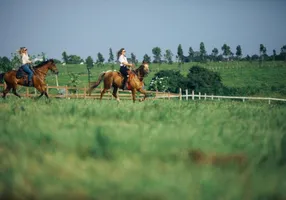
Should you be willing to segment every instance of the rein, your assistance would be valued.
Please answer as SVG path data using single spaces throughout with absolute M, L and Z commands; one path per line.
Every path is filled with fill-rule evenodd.
M 45 65 L 42 66 L 38 68 L 34 68 L 33 66 L 33 70 L 35 73 L 34 74 L 39 80 L 43 81 L 45 76 L 47 75 L 47 72 L 45 72 L 41 70 L 39 70 L 45 66 Z

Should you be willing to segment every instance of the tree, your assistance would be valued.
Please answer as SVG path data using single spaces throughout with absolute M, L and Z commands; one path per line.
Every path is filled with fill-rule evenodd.
M 226 44 L 224 44 L 221 49 L 223 52 L 223 54 L 227 59 L 228 60 L 231 53 L 230 47 Z
M 284 56 L 285 60 L 286 63 L 286 45 L 285 45 L 281 47 L 281 54 L 280 52 L 281 56 Z
M 90 69 L 94 66 L 93 63 L 94 62 L 91 56 L 88 56 L 86 60 L 86 65 L 88 69 Z
M 102 54 L 100 52 L 97 54 L 97 58 L 96 62 L 97 66 L 100 66 L 98 67 L 103 66 L 103 64 L 105 60 Z
M 65 63 L 68 64 L 68 56 L 66 52 L 64 51 L 62 54 L 62 58 Z
M 109 63 L 113 63 L 114 61 L 114 56 L 111 48 L 109 48 L 109 57 L 108 61 Z
M 79 64 L 84 61 L 80 56 L 74 55 L 68 55 L 68 60 L 67 64 Z
M 151 59 L 146 53 L 143 58 L 143 62 L 144 61 L 148 63 L 151 63 Z
M 161 63 L 161 57 L 162 57 L 161 53 L 161 49 L 158 47 L 154 47 L 152 50 L 152 52 L 154 56 L 153 64 L 154 63 Z
M 43 52 L 41 52 L 41 56 L 43 61 L 46 61 L 46 57 L 47 57 L 45 53 Z
M 94 62 L 91 56 L 88 56 L 86 60 L 86 65 L 88 73 L 88 82 L 90 87 L 90 83 L 91 75 L 90 69 L 94 66 L 93 63 Z
M 133 53 L 131 53 L 131 63 L 134 63 L 136 66 L 138 64 L 138 60 L 136 59 L 136 55 Z
M 200 53 L 201 61 L 205 61 L 206 52 L 204 43 L 202 41 L 200 44 Z
M 11 53 L 11 59 L 12 57 L 11 62 L 11 67 L 14 69 L 18 69 L 21 65 L 22 64 L 21 60 L 20 55 L 15 53 Z
M 275 59 L 277 55 L 276 56 L 276 51 L 277 50 L 273 49 L 273 57 L 272 58 L 274 62 L 275 60 Z
M 183 50 L 181 44 L 179 44 L 177 50 L 177 56 L 179 64 L 183 63 L 182 64 L 184 63 L 184 59 Z
M 12 64 L 10 60 L 5 56 L 1 58 L 0 56 L 0 71 L 2 72 L 6 72 L 12 70 L 13 66 L 12 68 Z
M 265 46 L 262 44 L 260 44 L 259 53 L 260 51 L 260 57 L 261 61 L 263 61 L 266 54 L 266 50 L 267 51 Z
M 219 52 L 217 48 L 215 48 L 212 50 L 212 54 L 211 54 L 213 58 L 213 60 L 216 60 Z
M 240 57 L 241 59 L 242 54 L 242 50 L 240 45 L 239 44 L 236 48 L 236 55 L 239 61 Z
M 173 54 L 170 49 L 167 49 L 164 55 L 164 57 L 168 64 L 172 64 L 174 62 L 172 60 Z
M 191 46 L 190 48 L 189 46 L 189 53 L 188 51 L 189 55 L 188 57 L 190 62 L 193 61 L 194 55 L 194 51 Z

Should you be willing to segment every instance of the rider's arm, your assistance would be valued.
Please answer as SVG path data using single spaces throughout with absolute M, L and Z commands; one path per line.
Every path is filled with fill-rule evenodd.
M 133 67 L 133 65 L 128 63 L 126 60 L 127 59 L 123 59 L 125 58 L 121 55 L 119 58 L 120 65 L 121 64 L 122 64 L 126 66 Z

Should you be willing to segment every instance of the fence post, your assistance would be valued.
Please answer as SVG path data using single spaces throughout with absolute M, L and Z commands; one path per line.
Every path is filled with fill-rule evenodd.
M 26 87 L 26 97 L 29 97 L 29 89 L 30 88 Z
M 206 100 L 206 92 L 204 95 L 204 99 Z
M 170 101 L 170 92 L 168 92 L 168 98 Z
M 213 93 L 211 98 L 213 100 L 214 97 L 213 96 L 214 96 Z
M 49 87 L 47 83 L 46 85 L 46 91 L 48 95 L 49 93 Z
M 243 102 L 245 102 L 245 98 L 243 98 Z
M 199 100 L 201 100 L 201 92 L 199 92 Z
M 66 98 L 68 98 L 68 86 L 66 84 L 65 88 L 66 92 Z
M 36 97 L 37 92 L 36 94 L 36 88 L 34 88 L 34 94 Z
M 194 100 L 194 90 L 192 90 L 192 100 Z
M 179 90 L 179 100 L 182 100 L 182 91 L 180 87 Z
M 186 100 L 188 100 L 188 89 L 186 89 Z
M 272 103 L 271 102 L 270 97 L 268 100 L 268 104 Z

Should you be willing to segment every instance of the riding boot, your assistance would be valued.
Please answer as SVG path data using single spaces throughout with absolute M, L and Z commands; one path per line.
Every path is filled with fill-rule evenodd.
M 127 89 L 126 86 L 126 84 L 128 77 L 125 76 L 122 84 L 122 88 L 123 90 Z
M 33 85 L 32 81 L 28 81 L 28 86 L 33 86 Z

